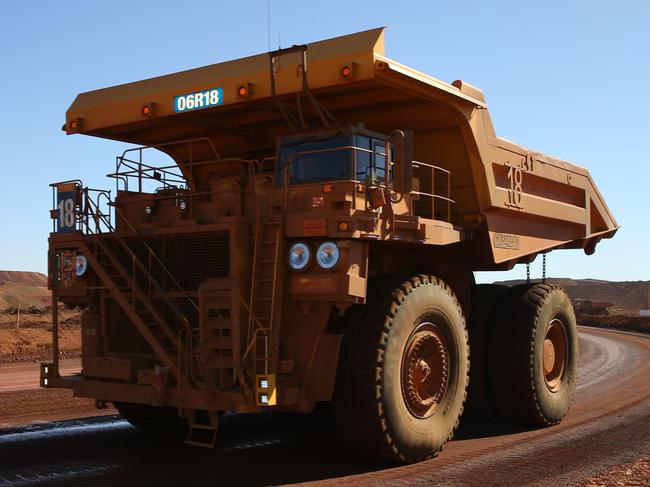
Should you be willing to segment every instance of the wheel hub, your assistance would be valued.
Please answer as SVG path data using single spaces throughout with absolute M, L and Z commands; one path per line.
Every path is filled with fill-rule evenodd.
M 552 372 L 555 362 L 555 349 L 552 341 L 548 339 L 545 339 L 544 342 L 543 361 L 544 373 L 548 375 Z
M 564 377 L 566 367 L 568 350 L 566 333 L 563 322 L 555 317 L 549 324 L 547 328 L 543 344 L 542 361 L 545 382 L 548 389 L 553 392 L 557 392 L 561 388 Z
M 434 325 L 430 323 L 423 323 L 410 338 L 406 346 L 402 366 L 402 388 L 406 406 L 413 415 L 418 418 L 425 418 L 431 415 L 444 396 L 447 386 L 449 375 L 449 353 L 442 332 Z

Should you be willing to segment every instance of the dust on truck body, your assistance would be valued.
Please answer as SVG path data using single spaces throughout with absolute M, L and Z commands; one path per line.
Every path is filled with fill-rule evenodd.
M 42 386 L 71 388 L 77 396 L 95 398 L 99 406 L 111 401 L 132 424 L 163 427 L 183 417 L 187 422 L 187 443 L 208 446 L 213 443 L 221 412 L 289 411 L 310 413 L 318 402 L 330 402 L 341 432 L 353 447 L 387 461 L 410 462 L 434 456 L 451 436 L 465 407 L 478 414 L 498 414 L 536 425 L 556 424 L 565 415 L 575 388 L 576 334 L 572 305 L 561 288 L 540 283 L 508 289 L 474 284 L 473 271 L 504 270 L 558 248 L 583 248 L 587 254 L 619 227 L 586 170 L 497 137 L 482 90 L 458 80 L 449 85 L 385 57 L 383 28 L 81 94 L 67 111 L 64 131 L 139 144 L 116 159 L 116 192 L 88 188 L 79 180 L 54 183 L 53 231 L 49 240 L 49 280 L 53 298 L 54 362 L 42 365 Z M 82 306 L 82 372 L 68 377 L 59 376 L 56 305 Z

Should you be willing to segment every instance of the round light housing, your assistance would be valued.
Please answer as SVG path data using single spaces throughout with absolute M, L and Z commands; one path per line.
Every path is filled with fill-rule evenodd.
M 146 206 L 145 209 L 145 214 L 148 215 L 152 215 L 153 213 L 153 207 L 151 206 Z
M 289 264 L 292 269 L 296 270 L 300 270 L 306 267 L 310 260 L 310 249 L 306 244 L 302 243 L 296 243 L 291 246 L 289 253 Z
M 187 203 L 184 199 L 180 199 L 179 204 L 178 202 L 178 207 L 179 207 L 181 211 L 185 211 L 187 208 Z
M 80 254 L 77 254 L 76 257 L 75 268 L 76 276 L 79 277 L 83 276 L 86 272 L 88 268 L 88 265 L 86 257 Z
M 321 244 L 318 249 L 316 255 L 316 259 L 320 267 L 327 269 L 333 268 L 339 261 L 340 253 L 338 246 L 333 242 L 329 241 Z

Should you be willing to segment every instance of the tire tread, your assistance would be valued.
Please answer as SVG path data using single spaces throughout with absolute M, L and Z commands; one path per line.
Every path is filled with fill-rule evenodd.
M 394 276 L 382 280 L 373 290 L 367 305 L 353 312 L 354 328 L 347 352 L 347 360 L 340 361 L 347 370 L 340 370 L 346 377 L 341 385 L 347 389 L 341 396 L 337 390 L 334 407 L 340 431 L 348 443 L 356 450 L 366 455 L 391 462 L 410 463 L 421 461 L 437 456 L 444 448 L 446 443 L 436 450 L 427 455 L 415 457 L 410 456 L 399 450 L 390 433 L 382 406 L 382 379 L 385 348 L 393 321 L 399 312 L 404 299 L 415 289 L 424 285 L 431 285 L 439 287 L 452 298 L 459 315 L 463 316 L 462 309 L 454 294 L 446 283 L 432 275 L 421 274 L 405 280 Z M 461 411 L 447 439 L 451 439 L 459 423 L 463 408 L 461 404 Z M 464 340 L 468 346 L 468 337 L 467 330 L 463 322 Z M 352 390 L 352 384 L 362 384 L 358 389 Z M 465 402 L 467 391 L 465 390 L 462 402 Z M 356 377 L 349 376 L 356 373 Z

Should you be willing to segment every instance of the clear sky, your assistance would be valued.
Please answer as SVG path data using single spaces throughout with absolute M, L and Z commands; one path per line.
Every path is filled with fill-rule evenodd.
M 271 0 L 271 47 L 289 46 L 387 25 L 387 56 L 448 82 L 459 78 L 484 89 L 498 134 L 536 150 L 587 166 L 622 228 L 614 239 L 602 242 L 593 256 L 587 257 L 580 251 L 559 251 L 548 255 L 549 275 L 624 280 L 649 279 L 650 146 L 650 6 L 649 2 L 589 0 L 529 2 L 525 1 L 287 1 Z M 65 112 L 77 93 L 268 51 L 267 0 L 231 2 L 205 1 L 122 1 L 98 2 L 86 1 L 0 2 L 0 166 L 2 170 L 0 198 L 0 269 L 46 271 L 47 236 L 51 226 L 48 213 L 51 205 L 50 182 L 78 177 L 94 187 L 113 187 L 104 175 L 114 168 L 114 156 L 126 148 L 125 144 L 80 136 L 65 136 L 61 130 Z M 522 265 L 510 273 L 479 277 L 483 280 L 525 276 Z

